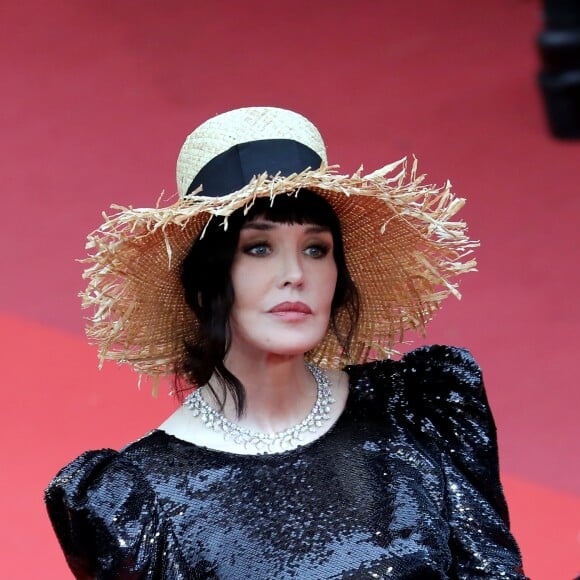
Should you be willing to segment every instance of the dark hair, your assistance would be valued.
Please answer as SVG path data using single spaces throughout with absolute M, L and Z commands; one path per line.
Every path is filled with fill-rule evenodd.
M 192 385 L 206 384 L 214 373 L 232 396 L 239 417 L 245 409 L 245 391 L 241 382 L 222 363 L 229 348 L 229 318 L 234 299 L 234 293 L 230 273 L 243 224 L 259 216 L 276 223 L 293 224 L 309 224 L 329 227 L 333 238 L 333 254 L 337 269 L 337 282 L 331 306 L 331 316 L 330 325 L 344 353 L 348 356 L 351 339 L 359 317 L 359 294 L 346 265 L 339 219 L 329 203 L 313 191 L 303 189 L 296 194 L 275 196 L 273 202 L 268 198 L 257 199 L 246 215 L 243 210 L 236 211 L 228 219 L 227 230 L 223 226 L 220 219 L 212 219 L 203 236 L 194 242 L 181 267 L 181 280 L 186 301 L 200 323 L 200 338 L 196 343 L 185 342 L 186 357 L 175 366 L 175 389 L 178 395 L 190 389 Z M 339 311 L 345 311 L 348 323 L 345 330 L 338 327 L 337 320 Z M 217 399 L 224 402 L 209 385 Z

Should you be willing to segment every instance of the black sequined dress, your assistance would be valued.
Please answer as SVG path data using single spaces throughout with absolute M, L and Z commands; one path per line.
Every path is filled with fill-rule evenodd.
M 398 361 L 385 361 L 349 367 L 350 392 L 345 410 L 332 428 L 313 443 L 275 455 L 239 455 L 207 449 L 180 440 L 157 429 L 120 452 L 106 450 L 86 452 L 62 470 L 45 492 L 48 511 L 70 567 L 78 578 L 167 579 L 351 579 L 374 578 L 397 579 L 523 579 L 520 554 L 508 527 L 506 506 L 499 480 L 495 428 L 482 385 L 480 370 L 466 350 L 436 346 L 417 349 Z

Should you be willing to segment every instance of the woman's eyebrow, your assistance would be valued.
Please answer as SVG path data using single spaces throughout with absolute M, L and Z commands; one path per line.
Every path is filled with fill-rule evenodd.
M 246 230 L 251 229 L 261 231 L 268 231 L 276 228 L 283 224 L 277 222 L 265 221 L 251 221 L 244 224 L 241 229 Z M 326 226 L 313 224 L 311 225 L 307 225 L 306 229 L 306 233 L 319 233 L 330 232 L 330 228 Z
M 273 222 L 261 221 L 251 221 L 244 224 L 241 229 L 244 230 L 252 229 L 256 230 L 263 231 L 274 229 L 275 225 Z
M 329 227 L 328 226 L 318 225 L 309 225 L 306 230 L 307 233 L 330 233 L 331 231 Z

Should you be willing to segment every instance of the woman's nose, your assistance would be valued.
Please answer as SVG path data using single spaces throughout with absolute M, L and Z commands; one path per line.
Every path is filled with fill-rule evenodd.
M 287 252 L 283 257 L 281 265 L 281 277 L 280 275 L 281 286 L 285 286 L 289 285 L 296 286 L 301 286 L 304 282 L 304 270 L 300 255 L 293 252 Z

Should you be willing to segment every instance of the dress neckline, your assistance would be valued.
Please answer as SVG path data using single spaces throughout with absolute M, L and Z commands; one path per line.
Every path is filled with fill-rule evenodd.
M 169 433 L 159 428 L 150 431 L 145 437 L 153 435 L 159 435 L 175 442 L 184 447 L 194 449 L 206 454 L 210 455 L 226 457 L 239 460 L 250 460 L 254 459 L 265 460 L 272 458 L 288 457 L 294 455 L 298 455 L 322 443 L 336 431 L 347 415 L 353 399 L 353 391 L 349 374 L 349 386 L 346 400 L 343 409 L 336 419 L 327 430 L 315 439 L 295 448 L 273 453 L 239 453 L 207 447 L 181 438 L 175 435 Z

